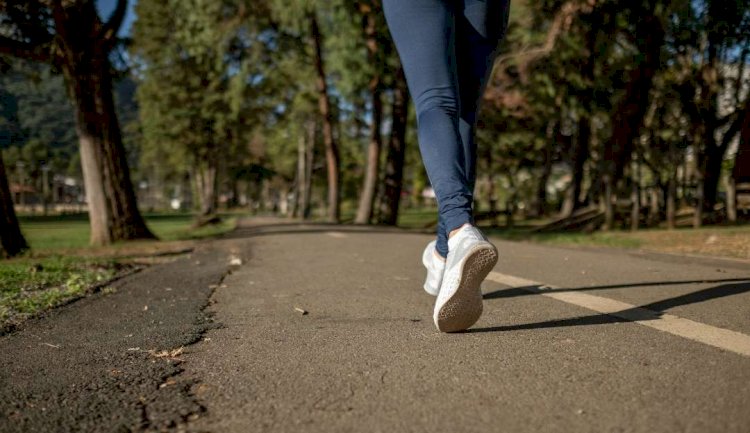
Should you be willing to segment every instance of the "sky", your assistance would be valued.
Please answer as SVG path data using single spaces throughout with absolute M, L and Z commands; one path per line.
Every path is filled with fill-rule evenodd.
M 128 10 L 118 35 L 121 36 L 129 36 L 133 22 L 135 18 L 134 8 L 137 0 L 128 0 Z M 109 18 L 114 10 L 118 0 L 95 0 L 97 10 L 102 20 L 106 22 Z

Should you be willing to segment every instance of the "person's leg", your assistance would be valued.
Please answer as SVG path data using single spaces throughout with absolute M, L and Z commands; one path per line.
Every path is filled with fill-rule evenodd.
M 427 173 L 437 198 L 439 209 L 438 239 L 436 249 L 445 258 L 448 252 L 447 236 L 448 232 L 472 221 L 471 208 L 473 197 L 467 180 L 465 154 L 459 131 L 459 119 L 460 105 L 455 53 L 456 15 L 459 2 L 448 0 L 384 0 L 383 6 L 388 24 L 403 65 L 410 91 L 416 107 L 420 150 Z
M 507 26 L 510 0 L 463 0 L 462 11 L 457 17 L 457 31 L 456 40 L 461 113 L 460 114 L 459 129 L 464 149 L 465 170 L 470 189 L 473 194 L 476 177 L 476 150 L 475 131 L 482 98 L 497 52 L 497 48 L 505 33 Z

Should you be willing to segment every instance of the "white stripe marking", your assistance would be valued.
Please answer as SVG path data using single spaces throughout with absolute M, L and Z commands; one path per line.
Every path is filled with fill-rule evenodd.
M 346 234 L 339 232 L 327 232 L 326 234 L 332 237 L 337 238 L 346 238 L 347 236 Z
M 624 319 L 645 326 L 705 344 L 742 355 L 750 357 L 750 336 L 738 332 L 712 326 L 668 314 L 660 313 L 623 302 L 584 293 L 572 292 L 555 292 L 558 287 L 548 286 L 538 282 L 496 272 L 491 272 L 487 278 L 492 281 L 512 287 L 521 288 L 528 291 L 601 313 Z

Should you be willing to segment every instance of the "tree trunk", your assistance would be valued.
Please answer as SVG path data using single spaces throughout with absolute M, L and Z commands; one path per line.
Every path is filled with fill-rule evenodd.
M 594 55 L 596 51 L 597 41 L 601 28 L 593 26 L 585 34 L 586 50 L 590 54 L 581 67 L 582 78 L 589 84 L 582 94 L 582 100 L 585 109 L 578 121 L 578 132 L 575 136 L 571 158 L 572 173 L 571 181 L 561 212 L 561 216 L 569 217 L 582 206 L 581 198 L 585 164 L 590 155 L 590 151 L 592 144 L 592 115 L 595 103 L 594 84 L 596 80 L 596 59 Z M 595 10 L 591 18 L 595 20 L 599 14 Z
M 652 227 L 658 225 L 660 221 L 660 198 L 662 195 L 662 190 L 652 188 L 648 190 L 646 195 L 649 205 L 647 226 Z
M 739 135 L 739 141 L 737 153 L 735 157 L 735 162 L 732 174 L 735 183 L 746 183 L 750 182 L 750 109 L 746 108 Z M 746 105 L 750 103 L 750 95 L 748 95 Z
M 636 24 L 636 29 L 635 33 L 638 50 L 643 59 L 630 70 L 624 95 L 617 104 L 611 118 L 612 131 L 610 140 L 606 140 L 603 157 L 604 163 L 603 172 L 609 174 L 601 179 L 609 183 L 604 185 L 605 190 L 609 189 L 611 194 L 622 178 L 624 170 L 632 155 L 634 140 L 639 136 L 649 105 L 649 93 L 653 86 L 653 78 L 660 65 L 660 55 L 665 36 L 665 30 L 659 18 L 653 15 L 653 11 L 643 10 L 644 15 Z
M 718 192 L 718 187 L 721 177 L 721 172 L 724 155 L 726 150 L 719 146 L 707 144 L 706 152 L 703 154 L 704 158 L 702 166 L 702 178 L 703 204 L 702 209 L 708 214 L 709 218 L 712 213 L 717 202 Z
M 55 28 L 60 44 L 58 52 L 59 62 L 75 112 L 76 128 L 80 145 L 80 155 L 90 219 L 92 245 L 106 245 L 115 241 L 154 237 L 147 227 L 138 209 L 121 136 L 121 132 L 115 109 L 112 90 L 111 66 L 109 60 L 109 45 L 98 38 L 102 26 L 97 17 L 93 2 L 84 2 L 56 11 Z
M 637 231 L 640 226 L 640 217 L 642 204 L 641 199 L 641 191 L 640 182 L 642 176 L 640 162 L 640 156 L 637 152 L 631 168 L 631 225 L 631 231 Z
M 328 210 L 327 215 L 330 222 L 339 222 L 340 218 L 339 169 L 339 155 L 338 148 L 334 134 L 334 121 L 326 78 L 324 61 L 322 53 L 323 38 L 320 31 L 316 15 L 313 11 L 308 18 L 310 24 L 314 55 L 314 63 L 316 71 L 316 86 L 318 93 L 319 110 L 323 121 L 322 133 L 326 151 L 326 158 L 328 185 Z
M 604 222 L 602 228 L 605 231 L 611 230 L 614 225 L 614 217 L 613 192 L 613 184 L 611 174 L 608 173 L 603 176 L 603 196 L 602 198 L 604 214 Z
M 391 225 L 397 225 L 403 180 L 403 171 L 405 158 L 406 132 L 408 120 L 408 89 L 404 75 L 403 68 L 399 68 L 396 73 L 393 93 L 391 134 L 389 139 L 384 182 L 384 199 L 382 203 L 379 222 Z
M 300 217 L 301 212 L 301 199 L 305 185 L 306 163 L 306 135 L 304 132 L 298 137 L 297 152 L 297 167 L 293 191 L 293 199 L 291 205 L 290 215 L 294 218 Z
M 666 202 L 666 220 L 668 229 L 674 229 L 676 226 L 677 188 L 677 175 L 675 171 L 674 173 L 670 173 L 670 177 L 668 182 Z
M 730 175 L 725 178 L 726 196 L 726 200 L 727 218 L 730 223 L 735 223 L 737 220 L 736 193 L 736 186 L 734 180 Z
M 567 200 L 562 212 L 562 216 L 567 217 L 581 207 L 581 196 L 583 180 L 585 172 L 584 167 L 589 155 L 589 149 L 591 137 L 591 121 L 589 117 L 582 117 L 579 122 L 578 133 L 574 143 L 573 153 L 571 157 L 572 173 L 571 183 L 569 187 Z
M 505 229 L 512 229 L 514 226 L 514 221 L 515 203 L 513 195 L 509 200 L 506 201 L 506 218 Z
M 216 164 L 212 162 L 213 158 L 208 161 L 199 161 L 194 170 L 194 178 L 196 182 L 196 190 L 198 194 L 199 204 L 199 218 L 207 217 L 215 214 L 217 209 L 218 200 L 217 193 L 217 178 L 218 170 Z
M 14 208 L 11 194 L 8 183 L 4 163 L 0 152 L 0 258 L 7 258 L 17 255 L 27 248 L 27 244 L 21 232 Z
M 379 169 L 380 156 L 382 145 L 381 127 L 382 121 L 382 111 L 383 107 L 381 95 L 382 91 L 381 84 L 381 76 L 378 56 L 379 46 L 377 36 L 377 23 L 375 14 L 369 5 L 361 3 L 360 10 L 364 15 L 365 22 L 364 31 L 366 42 L 368 62 L 374 66 L 374 73 L 369 84 L 372 107 L 372 117 L 370 135 L 367 154 L 367 164 L 357 212 L 354 223 L 361 224 L 368 224 L 373 216 L 373 210 L 376 193 Z
M 557 123 L 556 121 L 550 121 L 547 126 L 546 134 L 547 142 L 543 151 L 543 164 L 539 179 L 537 183 L 537 189 L 535 207 L 534 212 L 538 218 L 547 214 L 547 184 L 551 175 L 552 169 L 552 151 L 553 141 L 555 137 L 554 134 Z
M 380 156 L 382 144 L 382 139 L 380 131 L 382 120 L 382 103 L 380 90 L 372 90 L 372 123 L 367 153 L 367 161 L 364 179 L 357 212 L 354 223 L 359 224 L 368 224 L 372 217 L 378 177 Z
M 508 197 L 505 204 L 506 218 L 506 228 L 511 230 L 514 226 L 514 215 L 516 207 L 517 197 L 517 192 L 515 179 L 517 179 L 517 171 L 514 173 L 509 173 L 508 178 L 507 176 L 509 187 L 507 193 Z
M 640 224 L 640 191 L 638 183 L 634 180 L 632 187 L 631 198 L 632 205 L 631 210 L 631 231 L 638 231 Z
M 700 180 L 696 189 L 696 199 L 695 210 L 693 220 L 693 228 L 699 228 L 703 225 L 704 205 L 704 183 Z
M 310 219 L 312 184 L 312 171 L 314 159 L 314 153 L 316 134 L 316 123 L 313 121 L 308 121 L 306 131 L 305 167 L 303 189 L 300 206 L 301 208 L 301 215 L 303 219 Z

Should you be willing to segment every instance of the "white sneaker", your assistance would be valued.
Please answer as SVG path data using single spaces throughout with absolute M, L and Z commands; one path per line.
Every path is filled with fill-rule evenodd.
M 467 329 L 475 323 L 482 314 L 483 306 L 481 289 L 480 285 L 499 260 L 497 250 L 478 229 L 470 225 L 465 225 L 454 236 L 449 239 L 449 252 L 446 263 L 446 267 L 435 306 L 433 318 L 438 329 L 443 332 L 455 332 Z
M 445 267 L 445 261 L 439 259 L 435 254 L 436 241 L 434 240 L 428 244 L 423 253 L 422 261 L 427 271 L 426 279 L 423 287 L 427 293 L 433 296 L 437 296 L 439 291 L 442 280 Z

